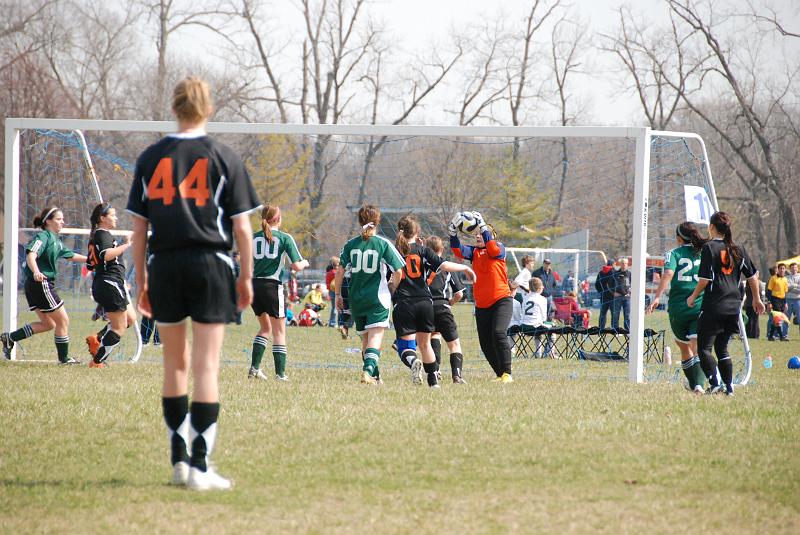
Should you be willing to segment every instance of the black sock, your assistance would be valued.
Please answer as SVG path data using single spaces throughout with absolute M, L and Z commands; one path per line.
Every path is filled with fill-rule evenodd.
M 438 384 L 438 380 L 437 373 L 439 368 L 438 363 L 434 361 L 433 363 L 423 363 L 423 368 L 427 375 L 427 381 L 429 386 L 434 386 L 432 385 Z
M 713 387 L 719 386 L 717 375 L 717 368 L 716 361 L 711 354 L 701 350 L 699 357 L 700 357 L 700 363 L 704 373 L 708 379 L 710 385 Z
M 98 340 L 101 340 L 109 330 L 110 328 L 110 323 L 107 323 L 101 330 L 97 332 L 97 336 Z
M 441 365 L 441 349 L 442 347 L 441 340 L 437 338 L 431 338 L 431 346 L 433 350 L 437 364 Z
M 411 368 L 413 363 L 417 357 L 416 351 L 411 349 L 404 349 L 401 355 L 401 360 L 406 367 Z
M 461 375 L 463 364 L 463 357 L 462 353 L 451 353 L 450 356 L 451 371 L 453 377 L 460 377 Z
M 191 466 L 205 472 L 208 467 L 208 458 L 213 448 L 216 437 L 216 423 L 218 419 L 220 407 L 219 403 L 192 402 L 191 407 L 190 429 L 191 445 L 191 458 L 190 462 Z
M 162 397 L 162 404 L 165 422 L 167 426 L 170 437 L 171 453 L 171 461 L 173 465 L 178 462 L 184 462 L 188 463 L 190 459 L 187 447 L 189 435 L 189 419 L 188 414 L 189 404 L 187 395 L 175 397 Z
M 69 358 L 68 354 L 69 346 L 69 335 L 61 336 L 55 335 L 54 339 L 57 351 L 58 359 L 61 362 L 67 362 Z
M 105 334 L 101 340 L 101 345 L 94 357 L 94 362 L 101 363 L 105 361 L 119 344 L 121 339 L 117 333 L 109 330 Z
M 718 366 L 723 385 L 729 386 L 732 384 L 733 378 L 733 366 L 732 361 L 730 357 L 724 357 L 719 360 Z

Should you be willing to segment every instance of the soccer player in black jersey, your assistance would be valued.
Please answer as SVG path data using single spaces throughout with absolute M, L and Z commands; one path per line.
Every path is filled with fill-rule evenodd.
M 450 272 L 442 271 L 437 272 L 431 271 L 428 275 L 427 279 L 433 300 L 435 331 L 430 339 L 437 363 L 441 363 L 441 341 L 443 337 L 449 349 L 452 379 L 454 384 L 467 384 L 462 375 L 463 357 L 456 322 L 451 307 L 462 299 L 465 287 L 458 277 L 452 276 Z M 429 236 L 424 244 L 440 257 L 444 251 L 444 245 L 442 239 L 436 236 Z
M 135 323 L 135 313 L 130 303 L 125 285 L 125 266 L 122 260 L 122 255 L 130 247 L 131 242 L 119 244 L 110 231 L 118 226 L 116 210 L 110 203 L 105 202 L 95 206 L 90 218 L 92 229 L 89 242 L 87 266 L 94 271 L 92 286 L 92 296 L 96 303 L 108 314 L 109 322 L 98 333 L 87 336 L 86 341 L 92 358 L 89 367 L 101 368 L 106 366 L 105 362 L 119 343 L 127 328 Z
M 739 288 L 740 278 L 745 277 L 753 295 L 753 307 L 758 314 L 764 313 L 765 306 L 761 300 L 757 270 L 743 247 L 733 242 L 731 231 L 732 219 L 726 212 L 716 212 L 710 217 L 709 232 L 711 239 L 702 247 L 697 286 L 687 300 L 687 305 L 693 309 L 696 300 L 702 292 L 703 298 L 698 324 L 698 350 L 703 370 L 710 383 L 709 393 L 717 393 L 723 388 L 726 395 L 733 395 L 733 367 L 727 346 L 731 335 L 739 333 L 739 320 L 742 304 L 742 298 Z M 718 384 L 717 366 L 723 385 Z M 718 366 L 712 355 L 712 346 L 716 354 Z
M 393 294 L 395 304 L 392 316 L 397 336 L 397 350 L 403 363 L 411 369 L 412 380 L 413 384 L 422 384 L 421 372 L 423 368 L 427 376 L 428 386 L 435 388 L 440 387 L 438 365 L 430 341 L 432 332 L 436 330 L 432 297 L 426 278 L 426 270 L 434 273 L 441 270 L 449 272 L 466 272 L 471 281 L 475 279 L 475 274 L 468 266 L 445 261 L 431 250 L 419 243 L 419 225 L 414 216 L 403 216 L 398 223 L 396 245 L 405 262 L 402 268 L 402 277 Z M 419 348 L 421 359 L 417 358 L 417 347 Z
M 204 127 L 213 110 L 207 82 L 197 78 L 187 78 L 178 83 L 174 91 L 172 107 L 178 122 L 179 132 L 165 137 L 145 150 L 138 159 L 127 208 L 134 216 L 134 253 L 139 310 L 159 323 L 164 359 L 163 410 L 171 441 L 173 472 L 173 483 L 199 490 L 231 488 L 232 483 L 218 474 L 207 461 L 215 442 L 219 409 L 218 377 L 220 352 L 226 323 L 234 322 L 238 313 L 252 302 L 252 233 L 249 214 L 261 207 L 242 160 L 231 149 L 208 136 Z M 241 269 L 237 280 L 229 253 L 234 238 L 240 253 Z M 191 410 L 188 401 L 189 366 L 195 382 Z M 192 343 L 190 348 L 187 339 L 187 318 L 192 318 Z M 150 255 L 145 268 L 145 249 L 148 244 Z M 148 226 L 153 229 L 147 244 Z
M 14 343 L 40 333 L 54 330 L 54 339 L 59 363 L 67 365 L 77 364 L 80 362 L 69 355 L 69 319 L 62 300 L 56 292 L 55 283 L 57 275 L 57 259 L 62 258 L 74 262 L 86 262 L 86 256 L 75 253 L 64 245 L 58 235 L 64 226 L 64 214 L 57 206 L 49 206 L 33 219 L 33 226 L 41 229 L 25 247 L 25 295 L 30 309 L 36 313 L 39 321 L 27 324 L 13 332 L 0 334 L 5 359 L 10 359 Z

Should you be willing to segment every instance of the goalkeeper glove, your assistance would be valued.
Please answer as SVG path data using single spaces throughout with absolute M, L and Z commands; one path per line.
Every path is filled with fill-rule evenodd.
M 448 232 L 451 237 L 455 237 L 457 235 L 458 227 L 463 221 L 461 213 L 459 211 L 452 219 L 448 227 Z
M 479 228 L 482 232 L 487 229 L 487 225 L 483 217 L 480 212 L 476 211 L 473 211 L 472 213 L 477 223 Z

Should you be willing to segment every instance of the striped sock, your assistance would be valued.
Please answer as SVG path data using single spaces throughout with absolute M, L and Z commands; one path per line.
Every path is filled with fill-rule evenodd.
M 69 335 L 61 336 L 56 335 L 54 338 L 58 356 L 58 360 L 63 363 L 63 362 L 67 362 L 68 358 L 69 342 Z
M 253 342 L 253 345 L 251 361 L 251 367 L 256 369 L 260 369 L 261 362 L 269 340 L 265 337 L 258 335 L 256 335 Z
M 25 324 L 24 326 L 15 331 L 10 333 L 9 337 L 12 341 L 17 342 L 25 339 L 30 337 L 34 334 L 32 326 L 29 324 Z
M 285 345 L 275 345 L 273 342 L 273 355 L 274 359 L 275 371 L 276 375 L 283 377 L 285 376 L 286 363 L 287 357 L 287 349 Z
M 380 350 L 376 348 L 367 348 L 364 354 L 364 361 L 363 370 L 367 372 L 370 376 L 374 377 L 378 377 L 379 372 L 378 370 L 378 366 L 380 355 Z

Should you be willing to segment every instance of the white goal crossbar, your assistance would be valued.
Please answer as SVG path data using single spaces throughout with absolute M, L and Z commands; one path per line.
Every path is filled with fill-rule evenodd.
M 705 145 L 699 136 L 689 133 L 653 131 L 645 127 L 538 127 L 470 126 L 466 127 L 407 125 L 322 125 L 219 122 L 208 124 L 207 130 L 211 133 L 256 135 L 263 134 L 391 136 L 410 136 L 496 138 L 626 138 L 634 140 L 636 145 L 634 199 L 631 217 L 633 232 L 632 241 L 633 247 L 631 310 L 644 310 L 645 296 L 646 245 L 648 226 L 648 204 L 651 136 L 690 138 L 699 141 L 703 154 L 708 181 L 712 184 L 709 193 L 714 209 L 718 207 Z M 151 132 L 164 133 L 176 131 L 176 124 L 172 122 L 10 118 L 5 120 L 5 200 L 3 326 L 4 331 L 14 330 L 17 323 L 17 305 L 16 292 L 18 277 L 16 262 L 19 232 L 20 129 L 87 130 L 126 132 Z M 633 382 L 643 382 L 644 328 L 644 314 L 634 313 L 631 319 L 630 350 L 628 377 Z

